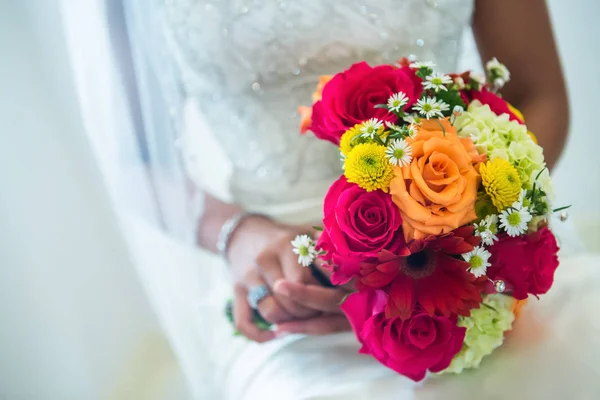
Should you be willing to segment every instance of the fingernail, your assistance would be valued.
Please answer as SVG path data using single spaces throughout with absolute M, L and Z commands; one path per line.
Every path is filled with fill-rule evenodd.
M 284 296 L 289 296 L 289 287 L 288 289 L 283 281 L 284 280 L 280 280 L 276 281 L 273 288 L 275 292 Z

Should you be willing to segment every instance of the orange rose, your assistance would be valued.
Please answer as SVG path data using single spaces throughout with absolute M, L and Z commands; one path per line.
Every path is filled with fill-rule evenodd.
M 390 189 L 394 203 L 399 207 L 403 220 L 403 228 L 406 240 L 421 239 L 431 235 L 437 235 L 449 232 L 476 219 L 474 204 L 476 199 L 480 178 L 474 166 L 481 158 L 475 156 L 473 143 L 468 139 L 462 139 L 457 136 L 456 131 L 447 120 L 424 120 L 418 130 L 416 136 L 406 140 L 411 145 L 413 158 L 410 165 L 395 168 L 395 177 L 392 181 Z M 444 125 L 445 133 L 440 126 Z
M 310 128 L 312 116 L 312 107 L 300 106 L 298 109 L 298 113 L 301 115 L 300 132 L 304 134 Z M 322 75 L 320 79 L 315 91 L 312 96 L 313 104 L 320 100 L 321 100 L 323 90 L 327 82 L 331 80 L 333 76 L 331 75 Z

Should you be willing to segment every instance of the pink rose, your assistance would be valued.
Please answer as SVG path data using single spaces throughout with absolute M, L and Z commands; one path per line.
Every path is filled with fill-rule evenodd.
M 362 346 L 360 353 L 369 354 L 391 369 L 416 381 L 422 380 L 428 370 L 432 372 L 439 372 L 447 368 L 455 355 L 459 352 L 463 345 L 466 329 L 457 326 L 457 317 L 453 316 L 449 318 L 437 315 L 431 316 L 421 309 L 417 307 L 410 318 L 403 321 L 399 318 L 386 319 L 384 311 L 388 296 L 382 291 L 352 293 L 342 305 L 342 309 L 350 322 L 355 333 Z
M 416 76 L 414 71 L 407 67 L 398 68 L 388 65 L 373 67 L 364 62 L 360 62 L 351 66 L 347 71 L 337 74 L 324 87 L 321 100 L 313 105 L 311 129 L 318 138 L 328 140 L 337 145 L 344 132 L 355 125 L 371 118 L 375 118 L 396 123 L 396 117 L 384 109 L 374 107 L 378 104 L 385 104 L 391 95 L 403 91 L 409 99 L 407 108 L 413 105 L 419 98 L 422 91 L 421 79 Z
M 528 294 L 539 295 L 544 294 L 552 287 L 555 271 L 559 264 L 557 254 L 559 249 L 555 238 L 549 228 L 545 227 L 536 232 L 525 236 L 513 237 L 504 234 L 499 236 L 499 240 L 489 250 L 492 255 L 490 259 L 491 266 L 487 271 L 487 276 L 493 280 L 503 280 L 506 284 L 506 291 L 511 292 L 513 297 L 520 300 L 527 298 Z M 492 293 L 494 290 L 490 282 L 485 290 Z
M 335 266 L 332 278 L 333 284 L 341 284 L 345 283 L 360 272 L 360 263 L 368 259 L 377 257 L 378 253 L 384 249 L 394 252 L 399 251 L 405 244 L 401 230 L 402 220 L 399 212 L 389 195 L 379 190 L 367 192 L 354 183 L 349 183 L 345 177 L 341 176 L 330 188 L 324 200 L 324 229 L 317 246 L 328 254 L 323 258 Z

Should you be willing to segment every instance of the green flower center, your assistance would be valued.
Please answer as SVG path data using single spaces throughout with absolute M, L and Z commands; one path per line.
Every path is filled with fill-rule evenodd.
M 423 111 L 425 112 L 429 112 L 433 110 L 433 106 L 431 104 L 427 103 L 425 103 L 422 107 Z
M 309 255 L 309 251 L 308 247 L 304 246 L 300 246 L 298 249 L 300 255 L 304 257 L 307 257 Z
M 405 151 L 403 149 L 397 148 L 399 149 L 395 149 L 393 155 L 394 153 L 394 157 L 399 160 L 403 158 L 405 154 Z
M 520 213 L 516 212 L 512 212 L 512 213 L 508 215 L 507 219 L 508 223 L 512 226 L 516 226 L 520 225 L 522 220 L 521 217 Z
M 480 256 L 476 255 L 472 257 L 471 256 L 470 262 L 471 268 L 476 269 L 481 268 L 483 265 L 483 260 Z
M 483 233 L 487 231 L 487 227 L 484 225 L 480 225 L 482 226 L 478 226 L 477 231 L 479 233 Z
M 437 77 L 436 77 L 431 80 L 431 82 L 435 85 L 442 85 L 443 83 L 441 78 Z
M 362 162 L 365 166 L 366 167 L 372 167 L 377 165 L 378 163 L 378 162 L 374 157 L 370 156 L 366 156 L 362 158 Z

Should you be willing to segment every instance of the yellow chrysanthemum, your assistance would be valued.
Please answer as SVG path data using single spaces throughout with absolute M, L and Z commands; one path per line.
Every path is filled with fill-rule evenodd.
M 514 203 L 519 197 L 522 183 L 518 172 L 515 167 L 505 160 L 499 157 L 480 166 L 480 174 L 482 178 L 482 183 L 486 192 L 490 197 L 495 207 L 500 211 Z
M 386 147 L 373 143 L 363 143 L 355 146 L 348 154 L 345 163 L 345 175 L 348 181 L 355 183 L 367 191 L 371 191 L 380 189 L 386 192 L 389 190 L 389 184 L 394 176 L 392 167 L 385 155 Z
M 360 128 L 363 124 L 356 124 L 355 126 L 349 129 L 344 133 L 340 139 L 340 150 L 343 155 L 346 156 L 349 154 L 353 147 L 366 141 L 363 138 L 359 137 L 356 137 L 360 135 Z

